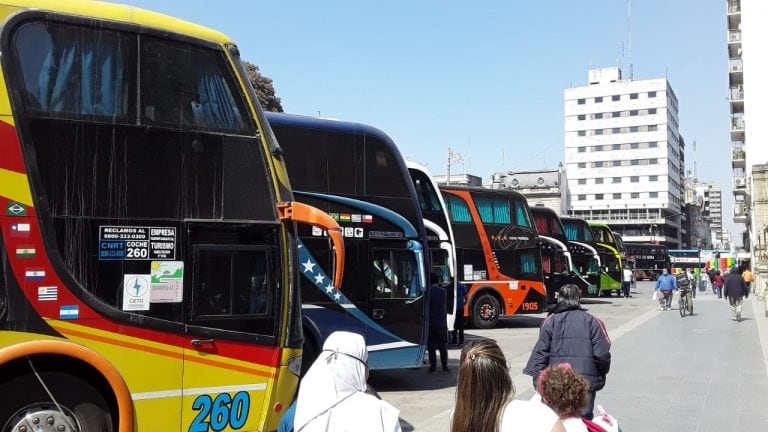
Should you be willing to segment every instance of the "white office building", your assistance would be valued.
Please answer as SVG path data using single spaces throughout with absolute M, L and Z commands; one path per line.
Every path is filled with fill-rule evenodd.
M 768 279 L 768 204 L 766 192 L 768 188 L 768 127 L 768 63 L 765 59 L 765 43 L 768 38 L 768 3 L 764 0 L 726 0 L 725 5 L 727 28 L 728 76 L 730 113 L 731 165 L 733 171 L 732 190 L 734 195 L 733 222 L 745 224 L 745 232 L 741 237 L 757 279 L 754 286 L 763 286 Z
M 710 232 L 710 238 L 713 248 L 717 250 L 725 250 L 730 248 L 730 238 L 726 237 L 723 229 L 722 200 L 722 192 L 720 188 L 711 183 L 697 183 L 694 187 L 697 198 L 701 200 L 702 204 L 702 216 L 709 220 Z
M 672 248 L 679 247 L 681 242 L 681 200 L 684 175 L 684 141 L 679 133 L 677 98 L 666 78 L 642 80 L 622 79 L 620 67 L 589 70 L 589 85 L 565 89 L 564 93 L 565 157 L 570 215 L 591 221 L 607 223 L 627 241 L 642 242 L 661 242 Z

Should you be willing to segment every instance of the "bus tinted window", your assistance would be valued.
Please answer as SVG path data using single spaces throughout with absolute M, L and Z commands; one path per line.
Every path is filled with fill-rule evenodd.
M 402 198 L 410 198 L 410 188 L 406 182 L 411 182 L 410 178 L 406 178 L 401 175 L 401 168 L 398 161 L 394 157 L 398 153 L 388 149 L 386 144 L 373 136 L 359 136 L 355 139 L 365 139 L 366 165 L 366 193 L 369 195 L 375 195 Z
M 512 223 L 510 213 L 509 203 L 507 200 L 503 199 L 481 198 L 479 197 L 475 199 L 477 207 L 477 209 L 483 223 L 508 225 Z
M 235 88 L 229 71 L 221 54 L 175 41 L 158 39 L 151 37 L 141 37 L 141 123 L 245 134 L 251 134 L 252 130 L 244 117 L 247 116 L 242 95 Z
M 422 172 L 414 170 L 410 171 L 418 199 L 422 210 L 427 211 L 441 212 L 442 210 L 437 193 L 433 187 L 430 179 Z
M 377 298 L 414 298 L 421 295 L 418 278 L 418 268 L 412 254 L 401 250 L 396 251 L 382 250 L 373 251 L 372 272 L 374 283 L 374 296 Z
M 112 31 L 46 22 L 35 22 L 22 25 L 15 34 L 13 43 L 17 51 L 22 78 L 23 100 L 29 114 L 83 117 L 104 117 L 110 121 L 132 122 L 135 118 L 131 113 L 135 105 L 135 40 L 129 36 Z
M 446 193 L 444 196 L 448 210 L 449 215 L 452 222 L 463 223 L 472 223 L 472 218 L 467 203 L 463 199 Z
M 516 225 L 524 227 L 532 227 L 531 221 L 529 216 L 526 202 L 522 200 L 517 199 L 514 200 Z

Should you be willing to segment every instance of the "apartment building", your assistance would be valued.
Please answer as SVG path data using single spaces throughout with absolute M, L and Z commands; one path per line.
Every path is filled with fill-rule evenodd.
M 727 0 L 726 4 L 728 63 L 728 93 L 730 109 L 730 124 L 732 180 L 734 199 L 733 222 L 745 224 L 745 232 L 742 238 L 744 246 L 748 251 L 758 278 L 758 287 L 768 280 L 768 247 L 765 240 L 768 235 L 768 215 L 764 190 L 768 189 L 768 177 L 765 173 L 768 160 L 768 124 L 765 120 L 768 113 L 768 65 L 764 58 L 764 45 L 768 37 L 768 3 L 764 0 Z
M 662 242 L 672 249 L 681 247 L 683 218 L 682 203 L 684 171 L 684 141 L 679 132 L 677 97 L 666 78 L 639 80 L 623 79 L 620 67 L 590 69 L 588 85 L 564 89 L 565 165 L 567 177 L 568 214 L 589 220 L 607 223 L 629 242 Z

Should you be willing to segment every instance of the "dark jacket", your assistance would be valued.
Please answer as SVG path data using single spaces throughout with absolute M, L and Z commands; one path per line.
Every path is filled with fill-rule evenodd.
M 574 370 L 586 378 L 590 384 L 590 390 L 595 391 L 604 388 L 606 376 L 609 371 L 611 360 L 610 347 L 611 343 L 604 325 L 600 320 L 578 307 L 571 307 L 558 310 L 559 304 L 542 325 L 539 338 L 532 352 L 525 369 L 524 373 L 533 377 L 534 387 L 542 370 L 548 366 L 563 363 L 570 363 Z
M 447 294 L 445 289 L 438 285 L 432 285 L 429 289 L 429 326 L 440 326 L 447 327 L 447 307 L 446 303 L 447 299 Z
M 723 295 L 729 297 L 741 297 L 748 296 L 747 286 L 746 283 L 741 275 L 737 273 L 730 273 L 725 279 L 723 287 Z

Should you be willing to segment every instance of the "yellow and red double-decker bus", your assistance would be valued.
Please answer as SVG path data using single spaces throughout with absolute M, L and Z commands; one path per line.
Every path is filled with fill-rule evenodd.
M 343 244 L 336 221 L 316 209 L 294 202 L 282 155 L 244 72 L 234 42 L 217 32 L 163 15 L 128 7 L 88 1 L 4 1 L 0 9 L 0 230 L 0 431 L 89 431 L 98 430 L 143 431 L 274 430 L 297 385 L 301 359 L 302 334 L 296 251 L 296 221 L 330 230 L 337 252 L 334 280 L 337 288 L 343 271 Z

